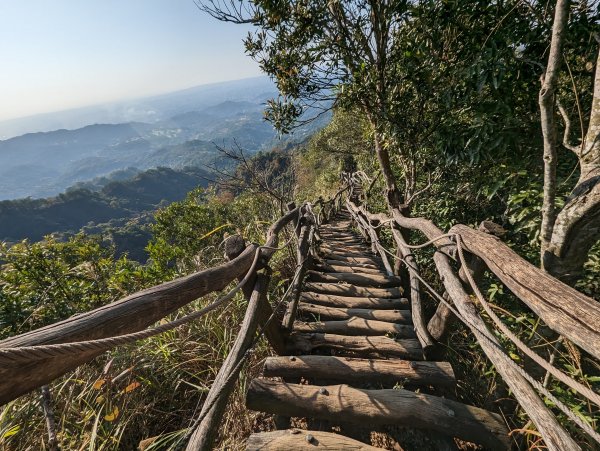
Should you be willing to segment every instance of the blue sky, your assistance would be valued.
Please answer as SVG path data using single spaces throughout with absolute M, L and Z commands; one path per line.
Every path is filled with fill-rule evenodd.
M 242 39 L 249 32 L 247 27 L 219 22 L 198 10 L 193 0 L 0 0 L 0 120 L 166 92 L 207 83 L 252 77 L 260 74 L 258 67 L 244 52 Z

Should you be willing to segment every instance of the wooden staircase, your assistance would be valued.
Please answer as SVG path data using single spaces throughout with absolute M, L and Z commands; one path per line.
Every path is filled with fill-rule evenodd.
M 350 218 L 341 212 L 332 223 L 320 228 L 321 243 L 319 257 L 308 272 L 298 306 L 298 319 L 294 322 L 287 346 L 290 355 L 266 358 L 263 369 L 263 377 L 252 380 L 248 389 L 246 403 L 249 409 L 274 414 L 281 430 L 252 434 L 247 443 L 247 450 L 334 449 L 375 450 L 374 445 L 391 449 L 458 449 L 453 437 L 480 445 L 487 449 L 510 449 L 507 431 L 500 415 L 451 400 L 456 378 L 449 362 L 424 361 L 422 349 L 413 329 L 408 300 L 402 297 L 399 278 L 386 275 L 382 262 L 358 236 L 352 232 Z M 397 436 L 407 435 L 407 428 L 426 432 L 412 431 L 410 438 L 405 440 Z M 387 441 L 375 434 L 371 431 L 386 431 Z

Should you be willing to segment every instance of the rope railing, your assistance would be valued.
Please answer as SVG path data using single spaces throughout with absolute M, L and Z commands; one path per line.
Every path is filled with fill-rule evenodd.
M 544 404 L 535 392 L 540 393 L 596 442 L 600 444 L 600 435 L 593 427 L 554 396 L 546 387 L 531 376 L 507 354 L 474 307 L 463 287 L 468 287 L 495 326 L 526 355 L 561 382 L 591 402 L 600 407 L 600 396 L 592 390 L 569 376 L 535 353 L 510 330 L 493 311 L 478 287 L 465 254 L 467 250 L 464 239 L 466 226 L 455 226 L 447 233 L 442 232 L 430 221 L 420 218 L 399 217 L 399 211 L 395 210 L 392 219 L 381 213 L 372 215 L 364 205 L 359 206 L 348 200 L 346 206 L 359 229 L 372 240 L 375 250 L 381 255 L 387 255 L 393 259 L 400 260 L 429 293 L 468 327 L 472 331 L 487 357 L 491 360 L 523 408 L 537 426 L 549 449 L 581 449 L 578 445 L 560 425 L 553 414 Z M 409 250 L 423 249 L 431 246 L 437 247 L 434 258 L 439 275 L 446 289 L 447 297 L 437 292 L 419 273 Z M 377 234 L 384 225 L 390 228 L 398 246 L 404 247 L 404 252 L 392 252 L 382 247 Z M 399 231 L 408 226 L 408 230 L 418 230 L 425 234 L 427 241 L 417 245 L 410 245 L 402 241 Z M 577 306 L 598 307 L 593 300 L 583 300 L 579 292 L 577 298 L 581 301 Z M 538 285 L 533 291 L 542 303 L 548 295 Z M 546 308 L 540 315 L 544 319 L 553 314 L 561 314 L 560 307 L 551 312 L 546 303 Z M 583 348 L 589 351 L 594 357 L 598 357 L 596 345 L 588 342 Z M 490 264 L 490 253 L 485 261 L 496 275 L 504 266 Z M 456 259 L 461 266 L 460 277 L 450 263 L 450 257 Z M 563 285 L 567 294 L 573 289 L 554 279 L 552 288 Z M 597 317 L 591 321 L 595 333 L 600 332 L 600 328 L 594 328 Z M 506 246 L 494 238 L 497 248 Z M 580 322 L 589 321 L 590 317 L 581 317 Z M 576 342 L 567 332 L 566 338 Z M 491 238 L 485 243 L 490 247 L 492 242 Z M 477 247 L 471 243 L 468 250 Z
M 123 299 L 27 333 L 8 338 L 0 342 L 0 403 L 5 403 L 49 382 L 110 349 L 154 336 L 181 326 L 199 318 L 225 305 L 243 288 L 252 281 L 258 268 L 264 267 L 275 252 L 286 247 L 296 236 L 291 237 L 283 246 L 278 247 L 278 235 L 287 224 L 300 221 L 300 207 L 289 212 L 271 226 L 266 235 L 266 243 L 261 246 L 252 243 L 227 263 L 174 280 L 133 294 Z M 229 292 L 197 311 L 165 324 L 149 328 L 154 323 L 183 306 L 212 292 L 221 290 L 237 278 L 239 282 Z

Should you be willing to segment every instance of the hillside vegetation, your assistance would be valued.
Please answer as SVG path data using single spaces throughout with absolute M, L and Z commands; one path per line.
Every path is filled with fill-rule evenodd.
M 110 235 L 119 256 L 127 251 L 132 259 L 144 262 L 147 257 L 144 250 L 150 235 L 146 225 L 152 221 L 151 213 L 159 207 L 184 198 L 188 192 L 198 187 L 206 187 L 211 176 L 207 171 L 196 168 L 177 170 L 166 168 L 159 168 L 137 173 L 133 170 L 117 173 L 114 180 L 109 176 L 76 186 L 55 197 L 43 199 L 23 199 L 11 201 L 0 201 L 0 238 L 7 242 L 15 242 L 25 239 L 32 241 L 38 241 L 48 234 L 77 234 L 82 228 L 89 234 Z M 133 174 L 134 177 L 118 180 Z
M 204 10 L 221 20 L 253 24 L 260 30 L 245 41 L 247 51 L 276 82 L 281 95 L 268 103 L 266 116 L 282 133 L 304 124 L 306 107 L 335 97 L 335 113 L 329 125 L 295 150 L 266 152 L 248 158 L 237 148 L 226 150 L 238 167 L 222 176 L 218 186 L 193 190 L 184 199 L 158 210 L 153 221 L 146 265 L 119 256 L 97 238 L 79 234 L 63 243 L 52 239 L 0 248 L 0 323 L 3 336 L 17 334 L 118 299 L 129 293 L 223 262 L 221 245 L 226 234 L 240 233 L 247 241 L 262 243 L 268 226 L 285 211 L 287 201 L 303 202 L 329 196 L 340 188 L 340 173 L 363 170 L 373 182 L 365 191 L 365 201 L 372 212 L 402 211 L 406 215 L 427 217 L 444 230 L 457 223 L 477 227 L 482 220 L 494 221 L 507 231 L 502 239 L 524 258 L 595 299 L 600 301 L 600 182 L 600 50 L 598 2 L 444 1 L 408 2 L 249 2 L 246 9 L 221 10 L 228 2 L 200 2 Z M 143 441 L 145 450 L 175 450 L 183 447 L 192 422 L 234 339 L 246 304 L 241 294 L 223 310 L 168 333 L 105 354 L 51 384 L 58 435 L 62 449 L 134 449 Z M 543 440 L 469 330 L 458 322 L 450 322 L 440 343 L 457 376 L 456 400 L 503 414 L 517 449 L 544 450 Z M 490 273 L 483 274 L 481 288 L 504 323 L 531 348 L 570 377 L 597 392 L 600 388 L 600 362 L 551 330 Z M 261 341 L 240 378 L 219 430 L 217 449 L 244 449 L 244 439 L 254 430 L 274 429 L 274 418 L 245 410 L 243 399 L 247 382 L 258 370 L 258 362 L 272 351 Z M 0 446 L 11 451 L 46 447 L 46 429 L 38 392 L 11 401 L 0 413 Z M 600 408 L 540 370 L 506 338 L 499 337 L 510 356 L 596 431 L 600 424 Z M 273 278 L 268 298 L 273 305 L 280 299 L 293 271 L 293 249 L 284 249 L 271 262 Z M 428 249 L 414 251 L 423 277 L 439 291 L 444 292 Z M 590 438 L 546 400 L 560 423 L 584 450 L 598 449 Z M 196 301 L 167 318 L 173 320 L 212 301 L 212 295 Z M 138 196 L 136 189 L 118 183 L 108 191 Z M 431 317 L 438 303 L 424 295 L 425 316 Z M 423 243 L 424 237 L 415 232 L 406 234 L 410 244 Z M 382 231 L 382 243 L 392 249 L 391 236 Z M 459 449 L 474 449 L 470 444 L 460 442 Z

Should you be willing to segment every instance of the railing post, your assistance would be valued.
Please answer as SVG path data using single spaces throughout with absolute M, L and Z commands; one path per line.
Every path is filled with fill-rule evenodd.
M 296 271 L 291 294 L 291 298 L 282 322 L 283 328 L 288 331 L 291 331 L 296 315 L 298 303 L 301 291 L 303 281 L 307 266 L 310 262 L 311 257 L 309 253 L 310 239 L 311 231 L 315 225 L 312 216 L 307 213 L 301 218 L 302 225 L 300 230 L 299 241 L 297 249 L 297 261 L 300 266 Z
M 269 271 L 257 275 L 244 319 L 240 327 L 240 331 L 234 343 L 232 348 L 219 371 L 204 402 L 199 418 L 203 418 L 193 433 L 186 447 L 186 451 L 211 450 L 219 428 L 219 424 L 229 399 L 230 394 L 236 385 L 238 376 L 242 366 L 238 365 L 251 347 L 260 322 L 261 301 L 266 303 L 266 294 L 270 278 Z

